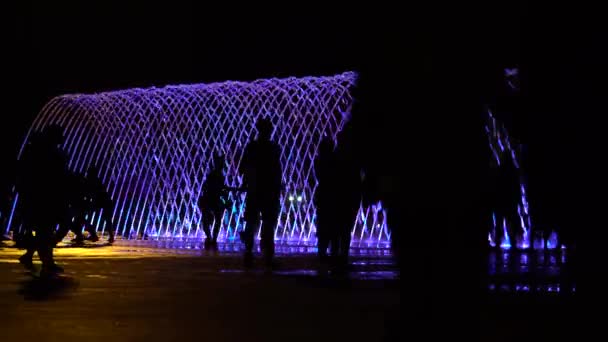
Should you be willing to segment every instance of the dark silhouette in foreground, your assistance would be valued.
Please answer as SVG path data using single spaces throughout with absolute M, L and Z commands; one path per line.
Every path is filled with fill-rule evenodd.
M 243 176 L 243 182 L 247 192 L 244 217 L 247 225 L 246 229 L 241 233 L 241 237 L 245 244 L 245 262 L 249 265 L 252 261 L 252 253 L 254 241 L 254 235 L 262 220 L 261 235 L 261 247 L 266 264 L 271 264 L 274 253 L 274 230 L 277 224 L 280 207 L 280 201 L 282 178 L 282 172 L 280 160 L 280 147 L 270 139 L 274 127 L 268 119 L 260 118 L 255 125 L 258 131 L 257 140 L 249 142 L 245 150 L 240 166 L 240 171 Z
M 23 213 L 23 219 L 27 235 L 30 236 L 26 253 L 18 259 L 28 270 L 34 270 L 33 255 L 37 251 L 42 264 L 41 276 L 46 277 L 63 271 L 63 269 L 55 264 L 53 257 L 53 250 L 55 243 L 55 228 L 63 220 L 63 216 L 67 209 L 67 202 L 65 187 L 67 183 L 67 168 L 66 159 L 59 146 L 63 143 L 63 130 L 58 126 L 53 125 L 46 127 L 41 134 L 35 137 L 29 149 L 24 155 L 20 163 L 20 176 L 17 183 L 17 187 L 21 197 Z

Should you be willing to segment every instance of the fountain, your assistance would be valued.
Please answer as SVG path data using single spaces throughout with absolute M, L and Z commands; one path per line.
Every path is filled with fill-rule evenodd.
M 358 77 L 353 71 L 333 76 L 258 80 L 251 82 L 228 81 L 219 83 L 167 86 L 162 88 L 132 89 L 94 94 L 63 95 L 52 99 L 43 108 L 33 123 L 23 145 L 27 144 L 29 136 L 52 124 L 60 125 L 65 131 L 64 149 L 69 158 L 69 170 L 82 174 L 91 165 L 99 166 L 100 176 L 115 204 L 112 216 L 119 235 L 126 239 L 200 239 L 204 237 L 201 227 L 201 214 L 196 205 L 213 154 L 219 152 L 227 156 L 226 186 L 238 187 L 243 183 L 238 168 L 245 145 L 256 135 L 255 122 L 260 115 L 269 118 L 276 127 L 272 137 L 282 148 L 283 185 L 280 215 L 274 239 L 287 244 L 315 244 L 315 209 L 312 201 L 317 185 L 312 164 L 323 135 L 335 138 L 349 118 L 352 101 L 350 90 Z M 370 247 L 388 247 L 390 236 L 384 211 L 379 203 L 367 208 L 361 208 L 353 224 L 353 246 Z M 220 241 L 238 240 L 238 232 L 242 229 L 245 194 L 232 192 L 230 196 L 233 204 L 218 224 Z M 106 228 L 99 224 L 99 212 L 91 216 L 91 223 L 101 231 Z

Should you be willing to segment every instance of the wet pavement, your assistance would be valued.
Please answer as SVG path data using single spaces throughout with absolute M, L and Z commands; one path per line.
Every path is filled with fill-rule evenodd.
M 270 271 L 257 262 L 251 270 L 244 270 L 240 253 L 195 251 L 132 245 L 118 243 L 114 246 L 93 245 L 82 248 L 56 248 L 56 258 L 66 269 L 65 277 L 52 281 L 37 280 L 26 274 L 16 260 L 21 251 L 14 248 L 0 248 L 0 299 L 2 340 L 34 340 L 93 341 L 97 340 L 130 341 L 217 340 L 221 341 L 266 340 L 278 341 L 343 340 L 379 341 L 385 339 L 388 318 L 398 312 L 400 297 L 396 268 L 387 257 L 354 256 L 348 277 L 334 277 L 318 274 L 314 254 L 293 255 L 278 254 L 276 269 Z
M 519 293 L 574 294 L 576 290 L 576 279 L 570 274 L 572 267 L 570 259 L 573 252 L 565 249 L 515 250 L 494 250 L 488 252 L 488 279 L 487 290 L 491 293 Z
M 426 329 L 418 321 L 425 320 L 438 327 L 447 322 L 457 322 L 469 336 L 491 341 L 500 340 L 511 341 L 531 333 L 537 336 L 558 336 L 569 316 L 564 314 L 574 297 L 564 295 L 564 285 L 559 283 L 561 294 L 555 292 L 555 281 L 559 281 L 563 264 L 560 253 L 520 255 L 514 258 L 501 252 L 491 256 L 488 263 L 491 289 L 481 297 L 470 292 L 461 293 L 457 284 L 463 280 L 456 267 L 450 266 L 450 273 L 433 275 L 442 280 L 420 294 L 420 280 L 399 273 L 391 258 L 375 251 L 355 249 L 347 276 L 335 276 L 319 270 L 315 255 L 308 251 L 298 253 L 290 249 L 279 249 L 276 268 L 270 270 L 264 267 L 258 257 L 252 269 L 244 269 L 241 254 L 230 245 L 223 246 L 216 252 L 184 247 L 163 248 L 148 242 L 120 241 L 113 246 L 98 243 L 80 247 L 61 246 L 55 250 L 58 262 L 66 268 L 65 276 L 52 282 L 37 280 L 26 274 L 16 260 L 22 251 L 8 246 L 0 247 L 0 325 L 2 340 L 73 341 L 162 341 L 211 339 L 222 341 L 385 341 L 396 332 L 408 334 L 411 329 L 440 333 L 448 329 Z M 532 278 L 533 283 L 554 287 L 538 291 L 530 290 L 530 275 L 533 268 L 539 276 Z M 424 293 L 431 295 L 432 308 L 422 304 Z

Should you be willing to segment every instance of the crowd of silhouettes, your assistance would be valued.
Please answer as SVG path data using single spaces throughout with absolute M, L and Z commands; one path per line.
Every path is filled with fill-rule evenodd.
M 63 272 L 63 268 L 54 263 L 53 250 L 57 243 L 61 242 L 71 230 L 74 234 L 74 244 L 84 243 L 83 227 L 88 234 L 88 239 L 94 242 L 99 240 L 96 229 L 91 223 L 92 214 L 100 212 L 100 222 L 104 222 L 108 227 L 110 244 L 114 241 L 114 228 L 111 218 L 113 203 L 110 197 L 98 176 L 98 169 L 93 166 L 83 175 L 68 171 L 67 158 L 61 148 L 64 140 L 62 127 L 55 125 L 49 125 L 40 132 L 34 132 L 25 147 L 19 161 L 15 189 L 19 195 L 14 217 L 19 222 L 15 222 L 14 236 L 17 246 L 27 250 L 18 260 L 28 270 L 36 272 L 33 261 L 34 254 L 37 252 L 42 264 L 40 275 L 46 277 Z
M 61 268 L 54 263 L 52 249 L 72 230 L 74 237 L 73 244 L 82 244 L 87 239 L 93 242 L 99 241 L 99 237 L 91 219 L 96 212 L 99 223 L 107 227 L 110 243 L 114 242 L 115 229 L 111 216 L 114 205 L 99 176 L 99 169 L 92 165 L 85 174 L 70 172 L 67 167 L 67 160 L 61 148 L 63 141 L 63 130 L 60 126 L 50 125 L 41 132 L 32 134 L 19 162 L 19 176 L 16 183 L 16 191 L 20 194 L 19 207 L 21 229 L 16 231 L 15 238 L 27 251 L 19 260 L 26 268 L 33 270 L 33 255 L 37 251 L 43 263 L 42 271 L 46 274 L 61 272 Z M 351 126 L 347 125 L 338 136 L 336 148 L 331 138 L 323 139 L 321 151 L 315 163 L 319 186 L 315 200 L 319 213 L 319 253 L 323 262 L 328 261 L 326 249 L 330 248 L 332 263 L 343 270 L 347 263 L 351 236 L 351 229 L 361 201 L 361 170 L 353 143 L 354 133 Z M 256 123 L 257 137 L 248 143 L 244 151 L 239 170 L 243 177 L 242 187 L 237 190 L 246 192 L 244 220 L 246 224 L 241 233 L 241 239 L 245 245 L 245 264 L 252 265 L 255 233 L 259 230 L 261 237 L 260 245 L 266 265 L 272 265 L 274 253 L 274 233 L 280 213 L 282 185 L 281 148 L 271 139 L 274 128 L 272 122 L 266 118 L 259 118 Z M 202 217 L 202 227 L 206 236 L 205 249 L 216 249 L 218 236 L 224 211 L 232 206 L 225 183 L 224 171 L 225 158 L 217 153 L 213 159 L 213 166 L 206 178 L 198 204 Z M 83 227 L 88 237 L 83 234 Z
M 92 165 L 83 176 L 67 171 L 66 159 L 59 146 L 63 143 L 62 128 L 53 125 L 32 136 L 22 155 L 16 187 L 19 194 L 22 230 L 21 239 L 28 250 L 19 261 L 31 269 L 34 251 L 38 251 L 46 273 L 61 270 L 52 259 L 52 246 L 63 240 L 70 229 L 75 235 L 74 243 L 84 243 L 83 226 L 91 242 L 99 241 L 97 231 L 90 221 L 93 214 L 98 212 L 98 221 L 108 229 L 110 244 L 114 241 L 115 229 L 111 216 L 114 205 L 99 176 L 99 169 Z M 317 210 L 316 222 L 319 258 L 323 264 L 329 264 L 339 271 L 347 270 L 352 228 L 362 201 L 369 203 L 382 200 L 390 210 L 402 205 L 395 198 L 401 176 L 391 168 L 385 169 L 372 166 L 378 159 L 364 149 L 360 140 L 361 117 L 370 110 L 369 103 L 374 101 L 368 95 L 357 98 L 353 108 L 354 115 L 359 115 L 345 124 L 336 137 L 324 137 L 320 143 L 314 165 L 318 186 L 313 200 Z M 240 235 L 245 245 L 245 264 L 252 265 L 255 234 L 260 231 L 260 246 L 266 263 L 271 266 L 274 254 L 274 234 L 280 214 L 282 185 L 281 149 L 272 139 L 274 125 L 268 118 L 259 118 L 256 123 L 257 137 L 248 143 L 244 151 L 239 170 L 243 178 L 241 191 L 246 191 L 244 220 L 246 224 Z M 521 197 L 520 187 L 521 171 L 513 151 L 520 151 L 517 126 L 510 132 L 502 121 L 489 141 L 493 151 L 491 161 L 494 165 L 489 173 L 493 181 L 487 183 L 491 197 L 489 202 L 496 215 L 496 240 L 499 244 L 503 236 L 503 222 L 505 222 L 513 245 L 518 234 L 519 221 L 517 205 Z M 213 156 L 212 168 L 206 178 L 198 204 L 202 217 L 202 227 L 206 237 L 205 249 L 216 249 L 218 236 L 224 212 L 232 206 L 225 182 L 224 170 L 226 161 L 222 155 L 217 154 Z M 401 235 L 399 228 L 404 222 L 399 217 L 404 213 L 400 210 L 393 210 L 392 221 L 393 239 Z M 498 110 L 502 120 L 511 124 L 517 121 Z M 409 218 L 413 220 L 427 216 L 427 211 L 422 210 Z M 362 95 L 361 84 L 354 91 L 355 96 Z M 393 247 L 398 255 L 400 243 L 393 241 Z M 364 191 L 364 185 L 373 184 L 370 191 Z M 510 77 L 508 85 L 517 84 Z M 528 162 L 523 152 L 519 157 Z

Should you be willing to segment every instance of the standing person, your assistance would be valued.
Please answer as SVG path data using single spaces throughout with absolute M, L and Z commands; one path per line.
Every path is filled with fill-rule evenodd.
M 240 171 L 243 176 L 243 182 L 247 190 L 244 216 L 247 226 L 241 236 L 246 245 L 245 260 L 246 265 L 250 265 L 252 261 L 253 239 L 259 225 L 263 220 L 262 231 L 261 247 L 267 264 L 271 264 L 274 253 L 274 230 L 277 224 L 280 207 L 280 198 L 282 179 L 282 170 L 280 162 L 280 147 L 270 139 L 274 128 L 271 121 L 265 118 L 259 118 L 255 124 L 258 131 L 258 136 L 256 140 L 249 142 L 245 150 L 240 166 Z
M 332 216 L 331 209 L 334 203 L 335 195 L 332 190 L 334 175 L 334 143 L 330 137 L 324 137 L 321 142 L 319 148 L 319 152 L 314 163 L 314 169 L 318 183 L 314 198 L 314 202 L 316 209 L 316 224 L 318 244 L 318 253 L 321 263 L 327 262 L 327 251 L 330 246 L 330 241 L 334 240 L 332 234 L 335 230 L 335 226 L 332 221 Z M 336 246 L 332 245 L 331 248 L 332 255 L 334 255 Z
M 67 200 L 64 196 L 67 176 L 67 166 L 66 159 L 60 147 L 64 140 L 62 127 L 52 125 L 47 127 L 33 144 L 22 162 L 21 176 L 18 182 L 19 191 L 22 197 L 24 214 L 27 223 L 25 228 L 30 232 L 35 232 L 35 238 L 25 254 L 18 259 L 28 269 L 33 269 L 33 255 L 36 250 L 42 263 L 41 276 L 49 276 L 53 274 L 63 272 L 62 268 L 55 264 L 53 256 L 53 248 L 55 244 L 55 228 L 62 220 L 67 208 Z
M 336 175 L 333 180 L 335 191 L 340 200 L 335 203 L 334 217 L 335 221 L 335 233 L 331 242 L 333 251 L 335 245 L 336 253 L 336 266 L 338 271 L 344 271 L 348 263 L 348 259 L 350 247 L 352 229 L 359 209 L 361 204 L 362 192 L 362 167 L 357 152 L 354 127 L 351 122 L 338 134 L 338 142 L 335 155 L 334 171 Z
M 225 160 L 221 154 L 215 154 L 213 161 L 213 168 L 207 176 L 205 183 L 203 185 L 203 194 L 199 201 L 199 208 L 202 214 L 202 219 L 203 229 L 206 235 L 205 245 L 205 249 L 213 248 L 217 250 L 217 240 L 221 225 L 221 221 L 228 202 L 228 195 L 225 189 L 224 183 L 225 179 L 223 171 L 224 170 Z M 214 222 L 217 226 L 214 232 Z
M 100 210 L 101 219 L 100 223 L 104 223 L 107 225 L 107 229 L 109 233 L 109 244 L 113 243 L 115 239 L 115 228 L 112 219 L 112 213 L 114 206 L 113 200 L 98 176 L 99 174 L 99 169 L 95 166 L 91 166 L 88 170 L 86 176 L 88 187 L 88 192 L 92 199 L 94 210 Z

